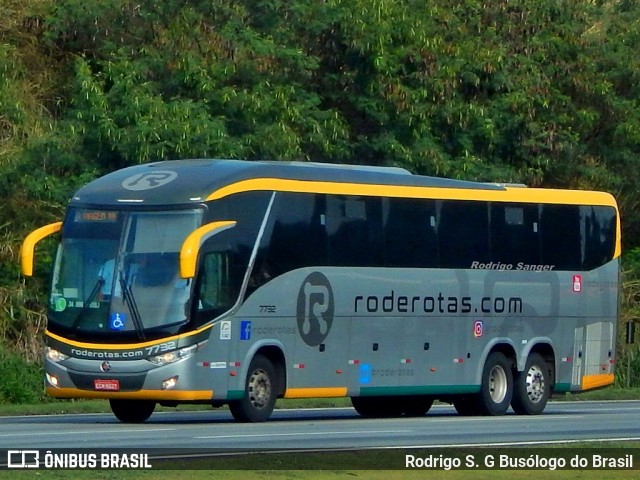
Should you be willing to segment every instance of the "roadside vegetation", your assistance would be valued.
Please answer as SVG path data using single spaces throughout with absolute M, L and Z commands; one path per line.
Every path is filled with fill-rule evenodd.
M 42 394 L 41 349 L 51 244 L 40 249 L 36 275 L 27 282 L 19 274 L 18 253 L 24 234 L 39 226 L 62 218 L 67 200 L 81 184 L 115 169 L 158 160 L 203 157 L 314 161 L 399 166 L 416 173 L 482 181 L 523 183 L 530 186 L 600 189 L 613 193 L 619 201 L 623 219 L 624 263 L 622 310 L 617 352 L 617 387 L 640 387 L 639 343 L 625 344 L 625 323 L 640 319 L 640 163 L 640 11 L 634 1 L 480 0 L 391 1 L 211 0 L 4 0 L 0 26 L 0 339 L 0 405 L 50 403 Z

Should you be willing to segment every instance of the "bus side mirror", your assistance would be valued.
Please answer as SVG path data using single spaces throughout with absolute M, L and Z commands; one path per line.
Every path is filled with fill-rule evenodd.
M 216 234 L 235 226 L 237 221 L 218 221 L 200 227 L 191 233 L 184 241 L 181 247 L 180 254 L 180 277 L 184 279 L 194 278 L 195 276 L 197 261 L 200 249 L 202 245 L 207 239 Z
M 62 226 L 62 222 L 57 222 L 41 227 L 30 233 L 23 242 L 20 253 L 22 274 L 25 276 L 33 276 L 34 256 L 35 246 L 43 239 L 51 235 L 60 231 Z

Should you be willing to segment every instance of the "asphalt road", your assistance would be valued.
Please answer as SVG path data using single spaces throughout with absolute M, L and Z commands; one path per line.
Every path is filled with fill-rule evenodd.
M 541 416 L 520 416 L 510 413 L 502 417 L 460 417 L 452 407 L 437 405 L 423 418 L 367 419 L 360 417 L 352 408 L 330 409 L 276 410 L 270 421 L 259 424 L 240 424 L 233 421 L 228 411 L 156 412 L 145 424 L 121 424 L 110 414 L 0 417 L 0 449 L 108 449 L 133 448 L 185 449 L 182 453 L 202 448 L 247 451 L 253 451 L 267 448 L 276 450 L 343 448 L 507 445 L 581 441 L 586 440 L 640 439 L 640 401 L 610 402 L 551 402 Z

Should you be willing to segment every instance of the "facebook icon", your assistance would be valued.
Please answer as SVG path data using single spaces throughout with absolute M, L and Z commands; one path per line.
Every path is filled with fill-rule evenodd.
M 251 336 L 251 321 L 242 321 L 240 327 L 240 340 L 250 340 Z

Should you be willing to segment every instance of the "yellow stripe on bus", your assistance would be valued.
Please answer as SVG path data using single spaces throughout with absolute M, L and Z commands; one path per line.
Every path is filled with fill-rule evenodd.
M 613 374 L 595 374 L 593 375 L 587 375 L 582 377 L 582 382 L 581 386 L 582 390 L 588 390 L 606 386 L 613 384 L 615 379 Z
M 294 398 L 322 398 L 343 397 L 347 397 L 347 387 L 319 387 L 315 388 L 291 388 L 286 390 L 284 397 L 289 399 Z
M 57 335 L 45 329 L 45 335 L 64 344 L 80 348 L 106 350 L 130 350 L 143 348 L 164 343 L 175 340 L 192 336 L 211 328 L 217 324 L 211 324 L 194 331 L 182 334 L 142 343 L 128 344 L 108 344 L 88 343 L 73 341 Z
M 309 193 L 316 193 L 413 198 L 449 199 L 487 201 L 547 203 L 551 204 L 616 206 L 613 196 L 605 192 L 581 190 L 546 189 L 537 188 L 515 187 L 507 188 L 503 190 L 420 186 L 367 184 L 269 178 L 257 178 L 237 182 L 218 189 L 207 197 L 207 200 L 216 200 L 237 193 L 249 191 L 279 191 Z
M 206 200 L 217 200 L 238 193 L 250 191 L 271 191 L 330 194 L 409 198 L 442 199 L 551 204 L 609 206 L 616 210 L 617 222 L 617 237 L 613 259 L 621 256 L 621 228 L 618 208 L 614 197 L 610 193 L 598 191 L 510 187 L 501 190 L 446 187 L 366 184 L 271 178 L 257 178 L 240 181 L 218 189 L 209 195 Z
M 64 388 L 46 387 L 46 393 L 56 398 L 80 398 L 103 399 L 120 399 L 170 401 L 186 401 L 209 400 L 213 399 L 213 391 L 186 391 L 164 390 L 143 390 L 131 392 L 118 392 L 82 390 L 73 388 Z

